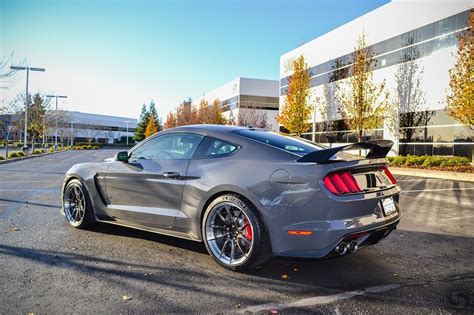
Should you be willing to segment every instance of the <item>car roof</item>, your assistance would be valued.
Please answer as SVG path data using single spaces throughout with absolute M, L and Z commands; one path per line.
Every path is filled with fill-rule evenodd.
M 208 131 L 215 132 L 228 133 L 239 130 L 258 129 L 251 126 L 244 127 L 244 126 L 223 125 L 207 124 L 201 124 L 197 125 L 191 125 L 181 126 L 165 130 L 168 131 L 185 131 L 192 132 L 190 131 L 199 132 L 203 132 Z

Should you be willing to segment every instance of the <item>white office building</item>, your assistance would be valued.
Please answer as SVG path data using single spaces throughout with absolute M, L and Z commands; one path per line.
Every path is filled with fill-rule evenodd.
M 266 122 L 267 128 L 277 130 L 278 126 L 276 118 L 279 107 L 279 82 L 276 80 L 269 80 L 246 78 L 239 77 L 203 95 L 192 100 L 192 106 L 199 106 L 201 100 L 205 100 L 211 104 L 217 99 L 220 103 L 223 114 L 230 124 L 239 124 L 254 125 L 259 128 L 262 121 Z
M 131 143 L 137 123 L 137 119 L 133 118 L 113 116 L 73 111 L 68 112 L 58 111 L 57 116 L 55 111 L 52 110 L 47 112 L 51 118 L 52 126 L 47 136 L 53 139 L 55 135 L 54 120 L 58 117 L 58 133 L 59 141 L 65 144 L 77 143 L 79 142 L 104 143 L 109 143 L 126 142 L 127 135 Z
M 456 121 L 445 113 L 446 95 L 449 88 L 449 70 L 455 65 L 455 54 L 457 49 L 458 35 L 467 29 L 468 20 L 473 8 L 473 0 L 420 0 L 416 1 L 402 0 L 393 1 L 313 40 L 283 55 L 280 60 L 280 105 L 284 104 L 288 77 L 291 73 L 290 62 L 302 54 L 310 67 L 312 100 L 320 102 L 326 109 L 327 114 L 325 118 L 316 110 L 315 129 L 312 128 L 312 119 L 308 121 L 309 131 L 303 136 L 311 140 L 314 131 L 315 141 L 332 145 L 356 142 L 355 134 L 346 128 L 338 112 L 339 104 L 335 92 L 337 85 L 344 85 L 350 73 L 352 54 L 358 38 L 363 32 L 367 35 L 367 44 L 374 53 L 376 62 L 373 79 L 378 83 L 386 80 L 386 89 L 393 96 L 397 92 L 396 74 L 401 64 L 411 60 L 418 65 L 421 91 L 423 89 L 425 102 L 413 111 L 400 108 L 404 117 L 414 114 L 421 118 L 416 125 L 402 125 L 398 134 L 391 134 L 386 121 L 377 128 L 367 133 L 367 139 L 393 139 L 396 143 L 392 154 L 439 155 L 452 155 L 472 157 L 474 145 L 474 131 Z

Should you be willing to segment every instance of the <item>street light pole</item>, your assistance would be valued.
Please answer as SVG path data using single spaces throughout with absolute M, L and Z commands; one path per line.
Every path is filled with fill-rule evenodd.
M 124 121 L 125 124 L 126 122 L 126 131 L 127 129 L 126 133 L 127 131 L 126 140 L 126 145 L 128 148 L 129 142 L 129 138 L 128 140 L 129 136 L 128 134 L 129 130 L 129 125 L 130 121 Z
M 58 147 L 57 143 L 58 133 L 58 122 L 57 118 L 58 112 L 58 98 L 67 98 L 67 96 L 57 95 L 48 95 L 45 97 L 51 98 L 55 98 L 56 103 L 55 110 L 55 140 L 54 151 L 57 151 L 57 147 Z
M 29 96 L 28 92 L 29 78 L 29 71 L 38 71 L 43 72 L 46 70 L 43 68 L 32 67 L 16 66 L 9 67 L 13 70 L 26 70 L 26 88 L 25 109 L 25 113 L 24 134 L 24 144 L 22 148 L 22 149 L 25 153 L 28 151 L 27 138 L 27 131 L 28 111 L 28 100 Z

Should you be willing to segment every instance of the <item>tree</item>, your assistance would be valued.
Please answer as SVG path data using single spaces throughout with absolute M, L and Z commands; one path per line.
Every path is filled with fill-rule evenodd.
M 308 121 L 311 117 L 312 107 L 309 103 L 310 91 L 310 75 L 309 68 L 305 61 L 304 56 L 302 54 L 292 62 L 291 66 L 293 73 L 288 80 L 288 88 L 287 86 L 285 101 L 281 112 L 277 117 L 278 122 L 291 133 L 299 136 L 309 128 Z
M 355 131 L 358 141 L 362 141 L 364 135 L 366 130 L 375 129 L 381 124 L 381 120 L 388 97 L 388 93 L 384 93 L 385 87 L 385 81 L 379 84 L 373 83 L 373 71 L 375 64 L 374 54 L 370 48 L 366 44 L 366 37 L 363 32 L 357 42 L 357 46 L 353 53 L 353 64 L 350 70 L 350 76 L 345 85 L 339 88 L 338 95 L 340 103 L 339 112 L 342 117 L 349 128 Z
M 391 133 L 397 137 L 402 134 L 406 141 L 410 142 L 417 129 L 413 128 L 407 128 L 399 129 L 402 127 L 409 127 L 426 126 L 433 115 L 435 111 L 429 111 L 422 109 L 426 102 L 425 94 L 421 87 L 423 73 L 423 69 L 416 60 L 419 58 L 419 52 L 416 48 L 412 46 L 414 39 L 410 38 L 405 45 L 411 47 L 406 49 L 397 67 L 397 70 L 395 75 L 396 89 L 392 95 L 385 109 L 385 123 Z M 402 154 L 406 154 L 406 152 L 399 152 Z
M 38 138 L 43 137 L 47 132 L 50 127 L 46 118 L 46 111 L 48 110 L 50 103 L 49 99 L 46 99 L 37 92 L 33 97 L 33 102 L 31 102 L 31 95 L 28 96 L 28 118 L 27 131 L 32 144 L 32 149 L 34 152 L 34 145 Z M 20 127 L 24 125 L 24 111 L 20 116 L 21 118 L 19 122 Z M 24 96 L 19 94 L 18 100 L 23 100 Z
M 9 83 L 9 79 L 15 74 L 17 70 L 12 70 L 10 67 L 11 62 L 13 58 L 13 53 L 9 56 L 0 58 L 0 88 L 2 88 L 4 84 L 8 84 Z M 25 61 L 21 62 L 24 63 L 24 62 Z
M 270 128 L 270 124 L 268 121 L 267 115 L 264 110 L 260 110 L 254 106 L 250 106 L 245 108 L 240 107 L 237 119 L 237 126 L 250 126 L 260 128 Z
M 331 143 L 341 141 L 344 133 L 339 132 L 347 129 L 344 121 L 341 121 L 338 109 L 340 106 L 340 102 L 336 94 L 342 79 L 349 77 L 349 69 L 348 64 L 339 59 L 337 59 L 332 67 L 332 71 L 329 76 L 329 82 L 324 84 L 322 97 L 316 99 L 315 107 L 320 114 L 322 119 L 319 130 L 327 132 L 326 133 L 327 142 Z
M 177 126 L 175 113 L 171 112 L 169 113 L 168 113 L 164 127 L 166 129 L 173 128 Z
M 72 115 L 69 111 L 68 111 L 64 109 L 56 111 L 55 110 L 55 115 L 54 119 L 57 119 L 58 125 L 58 137 L 61 147 L 63 147 L 65 142 L 73 136 L 72 132 L 74 132 L 71 127 Z
M 222 114 L 222 110 L 220 105 L 220 101 L 217 99 L 216 98 L 213 102 L 212 106 L 210 108 L 210 119 L 209 123 L 212 124 L 226 124 L 227 122 L 223 115 Z
M 198 123 L 198 114 L 197 109 L 193 106 L 192 106 L 190 102 L 182 102 L 178 107 L 176 111 L 176 118 L 177 126 L 189 125 Z
M 446 110 L 448 114 L 470 128 L 474 130 L 474 12 L 471 10 L 468 23 L 468 29 L 458 37 L 458 48 L 456 56 L 456 62 L 454 68 L 449 70 L 450 80 L 450 94 L 448 94 L 446 98 L 447 104 Z
M 145 131 L 148 124 L 150 118 L 150 114 L 145 104 L 143 104 L 141 111 L 141 112 L 133 138 L 134 140 L 138 142 L 143 140 L 144 138 L 145 140 Z
M 161 121 L 158 115 L 157 110 L 155 104 L 153 100 L 151 100 L 148 111 L 149 115 L 154 117 L 155 124 L 158 132 L 162 130 Z
M 145 138 L 147 138 L 154 134 L 158 132 L 158 129 L 155 123 L 154 115 L 151 115 L 147 126 L 145 132 Z
M 96 122 L 90 121 L 86 122 L 87 128 L 83 129 L 83 134 L 86 139 L 88 143 L 88 145 L 91 145 L 92 141 L 93 141 L 100 137 L 101 135 L 108 139 L 109 138 L 105 133 L 105 132 L 101 127 L 97 126 Z
M 199 104 L 199 106 L 197 110 L 197 123 L 202 124 L 209 124 L 212 118 L 211 117 L 211 110 L 210 105 L 208 101 L 204 99 L 202 99 Z

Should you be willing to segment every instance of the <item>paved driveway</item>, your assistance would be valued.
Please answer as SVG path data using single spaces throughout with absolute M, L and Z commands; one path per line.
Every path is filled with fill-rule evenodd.
M 113 155 L 115 151 L 101 150 L 97 151 L 72 151 L 6 164 L 0 166 L 0 313 L 93 313 L 98 311 L 110 313 L 142 312 L 255 312 L 259 311 L 345 313 L 361 312 L 380 313 L 413 313 L 452 312 L 458 309 L 450 307 L 453 297 L 463 297 L 466 291 L 474 292 L 474 184 L 433 179 L 398 177 L 399 183 L 403 189 L 401 204 L 404 216 L 398 229 L 383 242 L 342 258 L 320 261 L 305 261 L 273 259 L 260 268 L 243 273 L 230 272 L 217 266 L 206 252 L 202 244 L 115 226 L 101 225 L 86 231 L 69 228 L 60 214 L 60 188 L 65 171 L 74 163 L 100 160 Z M 472 313 L 474 308 L 466 305 L 461 310 Z

